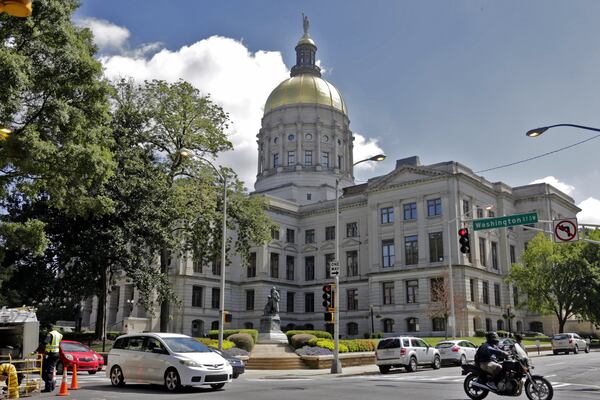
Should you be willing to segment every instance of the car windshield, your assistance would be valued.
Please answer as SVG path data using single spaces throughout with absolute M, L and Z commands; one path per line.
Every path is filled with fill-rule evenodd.
M 65 352 L 90 352 L 90 349 L 81 344 L 75 343 L 61 343 L 62 350 Z
M 167 346 L 170 350 L 176 353 L 182 353 L 205 352 L 210 352 L 210 349 L 208 347 L 192 338 L 182 337 L 173 337 L 171 338 L 163 338 L 163 340 Z
M 439 342 L 435 347 L 439 349 L 440 348 L 448 348 L 453 346 L 455 344 L 451 342 Z
M 560 335 L 555 335 L 553 338 L 553 340 L 561 340 L 568 339 L 569 337 L 568 335 L 562 334 L 558 334 Z

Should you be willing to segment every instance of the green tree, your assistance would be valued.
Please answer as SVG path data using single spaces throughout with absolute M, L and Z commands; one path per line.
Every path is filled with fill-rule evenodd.
M 589 239 L 596 242 L 587 242 L 584 247 L 583 252 L 583 257 L 587 260 L 589 264 L 595 267 L 597 271 L 600 271 L 600 229 L 596 229 L 583 232 L 587 239 Z M 586 309 L 580 314 L 585 318 L 593 323 L 597 326 L 600 326 L 600 308 L 596 305 L 600 304 L 600 278 L 599 278 L 591 282 L 592 287 L 589 299 L 586 303 Z
M 565 324 L 570 317 L 585 313 L 587 303 L 590 297 L 593 283 L 598 278 L 598 270 L 584 256 L 585 244 L 581 242 L 570 244 L 558 244 L 547 238 L 544 234 L 540 233 L 531 240 L 527 249 L 523 255 L 523 264 L 514 264 L 506 280 L 516 285 L 527 297 L 527 305 L 529 310 L 545 314 L 554 314 L 558 321 L 560 333 L 564 331 Z

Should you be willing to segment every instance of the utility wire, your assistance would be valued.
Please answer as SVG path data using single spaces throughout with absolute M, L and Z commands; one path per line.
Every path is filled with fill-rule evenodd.
M 514 162 L 482 170 L 476 171 L 474 173 L 481 173 L 499 169 L 527 162 L 553 154 L 579 145 L 597 138 L 600 137 L 600 134 L 598 134 L 589 138 L 561 148 L 545 153 L 532 157 Z

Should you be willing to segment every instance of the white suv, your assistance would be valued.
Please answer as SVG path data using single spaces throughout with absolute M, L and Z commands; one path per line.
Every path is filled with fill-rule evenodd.
M 588 354 L 590 350 L 590 346 L 588 342 L 575 333 L 561 333 L 553 336 L 551 341 L 553 352 L 556 356 L 559 352 L 564 352 L 567 354 L 572 351 L 576 355 L 580 350 L 584 350 Z
M 220 389 L 227 383 L 232 381 L 232 367 L 225 359 L 218 354 L 209 350 L 205 345 L 186 335 L 163 333 L 143 333 L 126 335 L 118 337 L 109 353 L 106 373 L 113 386 L 121 386 L 128 382 L 139 382 L 159 384 L 163 384 L 167 390 L 172 392 L 177 390 L 182 386 L 192 386 L 209 385 L 214 389 Z
M 409 372 L 413 372 L 417 370 L 418 365 L 429 365 L 436 369 L 441 368 L 441 359 L 439 351 L 433 347 L 427 344 L 424 340 L 414 337 L 391 337 L 389 338 L 381 339 L 376 350 L 376 362 L 381 373 L 385 374 L 389 372 L 391 368 L 398 368 L 403 367 Z

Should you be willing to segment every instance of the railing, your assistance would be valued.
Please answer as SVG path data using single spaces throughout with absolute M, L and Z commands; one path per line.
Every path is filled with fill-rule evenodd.
M 42 379 L 42 370 L 43 354 L 36 354 L 34 355 L 26 356 L 21 359 L 13 359 L 11 355 L 0 355 L 0 364 L 8 364 L 13 366 L 14 370 L 13 374 L 10 373 L 7 381 L 8 389 L 8 398 L 18 398 L 13 394 L 16 392 L 22 391 L 22 397 L 28 397 L 31 393 L 40 391 Z

